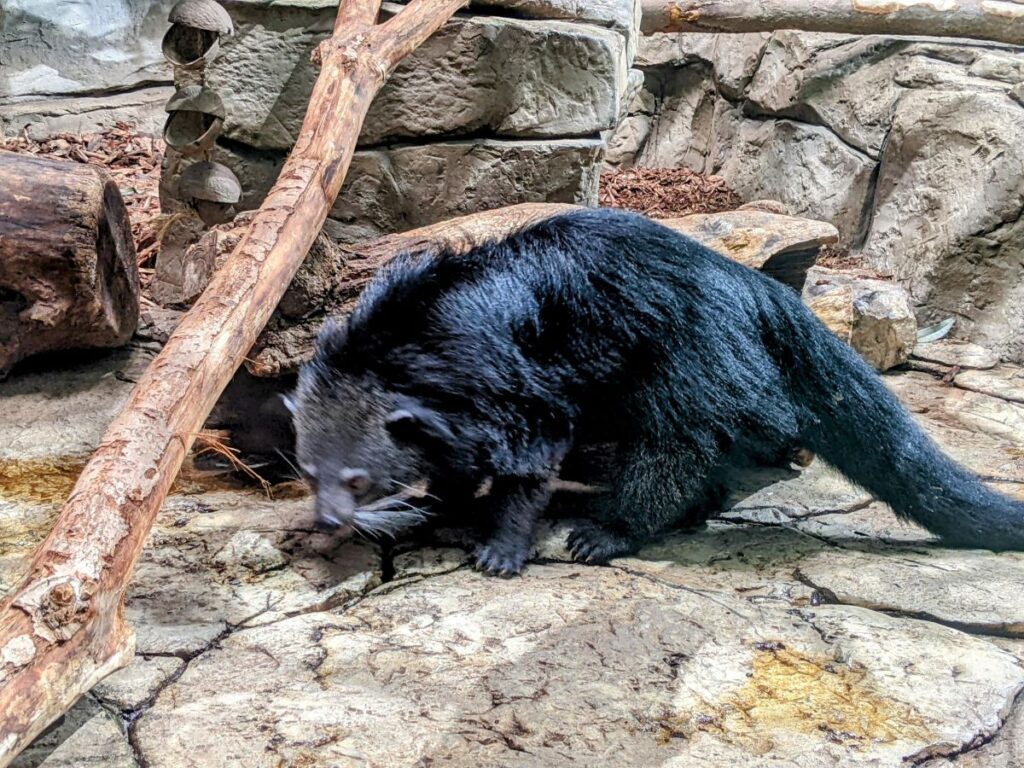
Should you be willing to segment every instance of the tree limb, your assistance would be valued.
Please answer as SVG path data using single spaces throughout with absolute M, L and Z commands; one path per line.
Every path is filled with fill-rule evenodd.
M 374 25 L 381 0 L 349 0 L 342 6 L 334 35 L 319 48 L 322 66 L 297 144 L 243 239 L 143 376 L 84 469 L 50 534 L 36 551 L 24 582 L 0 604 L 0 767 L 8 764 L 21 749 L 103 677 L 129 661 L 135 638 L 123 615 L 123 601 L 128 581 L 156 515 L 193 440 L 215 402 L 266 323 L 323 224 L 346 175 L 361 126 L 372 99 L 393 67 L 463 6 L 466 0 L 414 0 L 384 25 Z
M 969 38 L 1024 45 L 1024 4 L 1016 0 L 642 0 L 641 30 L 645 35 L 660 32 L 727 32 L 742 33 L 772 31 L 784 29 L 851 34 L 911 35 Z

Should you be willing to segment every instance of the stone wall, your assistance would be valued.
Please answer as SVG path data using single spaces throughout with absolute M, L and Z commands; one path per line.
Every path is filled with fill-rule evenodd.
M 632 0 L 601 0 L 585 3 L 568 0 L 490 0 L 473 4 L 400 65 L 370 109 L 349 175 L 327 227 L 341 241 L 353 241 L 422 225 L 472 211 L 525 201 L 595 203 L 605 136 L 617 125 L 637 34 L 637 4 Z M 237 29 L 205 74 L 205 85 L 221 95 L 228 116 L 211 158 L 228 166 L 241 180 L 244 210 L 257 206 L 267 192 L 296 137 L 317 71 L 309 62 L 310 51 L 329 33 L 337 5 L 334 0 L 225 1 Z M 176 205 L 176 173 L 188 166 L 171 152 L 165 165 L 161 197 L 167 209 Z M 398 6 L 385 3 L 384 14 L 396 12 Z
M 891 274 L 911 289 L 921 323 L 956 317 L 955 334 L 994 349 L 1007 359 L 1024 361 L 1024 151 L 1024 49 L 965 41 L 843 36 L 789 32 L 743 35 L 657 35 L 641 39 L 629 111 L 611 142 L 608 158 L 611 165 L 684 166 L 721 175 L 745 198 L 778 198 L 799 214 L 833 221 L 842 231 L 843 243 L 879 271 Z
M 81 133 L 95 130 L 123 119 L 141 124 L 144 129 L 156 130 L 163 120 L 163 105 L 170 93 L 171 71 L 162 58 L 160 46 L 172 0 L 4 0 L 0 5 L 0 134 L 17 133 L 27 126 L 33 138 L 43 138 L 62 131 Z

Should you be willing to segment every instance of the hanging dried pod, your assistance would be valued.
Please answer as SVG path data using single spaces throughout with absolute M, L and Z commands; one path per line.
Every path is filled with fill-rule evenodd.
M 175 66 L 185 69 L 201 69 L 216 57 L 222 36 L 234 34 L 232 19 L 223 6 L 213 0 L 181 0 L 171 10 L 168 17 L 171 27 L 164 36 L 162 46 L 165 58 Z
M 225 115 L 223 101 L 214 90 L 199 85 L 190 85 L 182 88 L 172 95 L 164 108 L 168 115 L 163 134 L 166 143 L 187 155 L 202 154 L 211 148 L 220 132 Z
M 234 207 L 241 199 L 241 186 L 239 180 L 231 170 L 219 163 L 208 161 L 201 161 L 188 166 L 181 174 L 178 184 L 179 198 L 193 208 L 206 225 L 210 226 L 232 220 L 236 211 Z

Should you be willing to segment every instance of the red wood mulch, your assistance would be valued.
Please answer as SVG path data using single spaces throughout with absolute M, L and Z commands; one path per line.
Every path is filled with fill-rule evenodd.
M 164 145 L 162 139 L 139 135 L 130 125 L 119 123 L 106 131 L 86 134 L 62 134 L 40 142 L 23 135 L 9 137 L 0 136 L 0 149 L 101 166 L 110 173 L 122 193 L 129 214 L 140 267 L 145 271 L 152 267 L 157 252 L 159 231 L 161 222 L 158 188 Z
M 599 204 L 604 207 L 620 208 L 644 214 L 653 218 L 670 218 L 696 213 L 714 213 L 736 209 L 743 201 L 738 195 L 732 191 L 721 177 L 703 175 L 685 168 L 633 168 L 602 173 L 600 183 Z

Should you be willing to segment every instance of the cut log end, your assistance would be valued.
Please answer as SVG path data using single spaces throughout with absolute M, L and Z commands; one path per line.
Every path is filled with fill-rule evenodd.
M 136 328 L 139 305 L 139 276 L 128 214 L 117 185 L 98 167 L 0 151 L 0 375 L 31 354 L 63 349 L 119 346 L 127 341 Z

